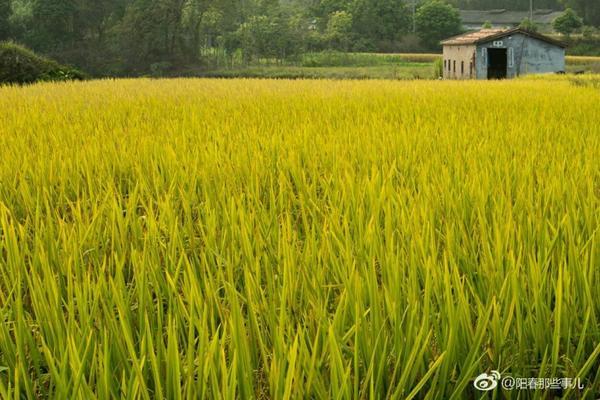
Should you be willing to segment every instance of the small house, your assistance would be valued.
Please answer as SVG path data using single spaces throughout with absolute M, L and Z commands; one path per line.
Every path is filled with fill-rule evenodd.
M 527 74 L 554 73 L 560 73 L 565 71 L 565 50 L 566 46 L 562 43 L 546 36 L 519 28 L 512 29 L 485 29 L 456 36 L 441 42 L 443 46 L 443 79 L 499 79 L 512 78 Z

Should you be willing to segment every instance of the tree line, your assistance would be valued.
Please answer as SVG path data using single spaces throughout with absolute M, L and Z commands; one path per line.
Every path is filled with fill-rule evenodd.
M 248 63 L 259 58 L 276 62 L 296 57 L 304 52 L 331 49 L 346 51 L 415 51 L 435 49 L 440 38 L 460 32 L 461 26 L 457 8 L 501 8 L 526 9 L 530 0 L 452 0 L 448 3 L 438 0 L 0 0 L 0 40 L 12 39 L 35 50 L 98 75 L 117 75 L 136 74 L 178 66 L 236 62 Z M 554 8 L 571 7 L 590 25 L 600 25 L 600 0 L 535 0 L 536 8 Z

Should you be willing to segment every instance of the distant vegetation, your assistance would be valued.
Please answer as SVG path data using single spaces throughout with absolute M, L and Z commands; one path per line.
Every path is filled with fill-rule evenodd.
M 398 54 L 331 52 L 311 53 L 303 55 L 300 59 L 293 62 L 279 63 L 267 60 L 249 65 L 235 64 L 237 65 L 215 67 L 203 70 L 193 69 L 178 71 L 177 76 L 194 76 L 231 78 L 235 77 L 248 78 L 281 78 L 296 79 L 300 78 L 341 79 L 434 79 L 441 76 L 441 54 Z M 567 56 L 567 72 L 589 72 L 600 73 L 600 57 L 581 57 Z
M 530 0 L 417 0 L 414 14 L 411 0 L 89 0 L 0 0 L 0 40 L 11 39 L 62 63 L 73 65 L 95 76 L 131 76 L 148 75 L 163 76 L 191 69 L 207 71 L 225 67 L 254 66 L 266 60 L 275 60 L 280 64 L 298 61 L 304 54 L 324 51 L 405 53 L 439 51 L 439 40 L 457 33 L 462 29 L 456 9 L 479 9 L 502 8 L 520 10 L 528 9 Z M 600 0 L 536 0 L 535 7 L 558 9 L 570 7 L 585 26 L 578 30 L 571 17 L 562 25 L 566 32 L 591 32 L 600 25 Z M 578 52 L 594 51 L 594 46 L 580 46 Z
M 62 81 L 69 80 L 82 79 L 86 76 L 76 69 L 59 64 L 52 60 L 38 55 L 26 48 L 11 42 L 0 42 L 0 84 L 12 83 L 17 84 L 21 84 L 30 83 L 38 81 Z
M 559 38 L 568 44 L 567 50 L 568 54 L 578 56 L 600 56 L 600 35 L 572 35 L 567 38 Z
M 434 53 L 358 53 L 333 51 L 306 53 L 294 60 L 279 62 L 274 59 L 258 60 L 250 64 L 240 62 L 203 68 L 182 68 L 175 71 L 163 70 L 156 66 L 146 75 L 152 77 L 186 76 L 190 77 L 239 78 L 320 79 L 390 79 L 395 80 L 418 79 L 433 79 L 440 76 L 441 55 Z M 53 61 L 35 54 L 28 49 L 13 43 L 0 43 L 0 83 L 29 83 L 37 81 L 82 79 L 86 76 L 76 69 L 61 65 Z M 575 57 L 567 56 L 568 72 L 600 72 L 600 57 Z
M 271 60 L 264 60 L 260 62 L 255 62 L 250 65 L 238 64 L 227 66 L 218 66 L 201 70 L 193 69 L 178 71 L 177 76 L 225 77 L 284 78 L 294 79 L 301 78 L 340 79 L 429 79 L 435 76 L 434 71 L 436 60 L 441 57 L 437 54 L 394 54 L 358 53 L 331 51 L 311 53 L 304 54 L 296 60 L 281 63 Z
M 441 57 L 440 54 L 430 53 L 404 53 L 400 54 L 388 53 L 349 53 L 330 51 L 331 52 L 313 53 L 307 53 L 302 58 L 302 65 L 308 67 L 354 66 L 396 65 L 400 65 L 410 63 L 430 63 Z
M 553 22 L 553 27 L 555 31 L 564 35 L 569 36 L 576 31 L 582 28 L 583 24 L 582 20 L 571 8 L 567 8 L 564 13 L 557 18 Z

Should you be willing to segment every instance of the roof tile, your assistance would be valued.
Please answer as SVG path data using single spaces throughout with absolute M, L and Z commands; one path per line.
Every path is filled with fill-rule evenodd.
M 447 39 L 441 42 L 442 45 L 469 45 L 481 43 L 504 37 L 510 35 L 519 33 L 525 35 L 550 43 L 557 46 L 565 48 L 567 46 L 563 43 L 538 33 L 519 28 L 505 29 L 500 29 L 497 28 L 493 29 L 484 29 L 474 32 L 470 32 Z
M 507 30 L 505 29 L 483 29 L 481 30 L 467 33 L 456 36 L 443 41 L 442 42 L 443 45 L 459 45 L 464 44 L 464 45 L 477 43 L 479 41 L 488 37 L 495 36 Z

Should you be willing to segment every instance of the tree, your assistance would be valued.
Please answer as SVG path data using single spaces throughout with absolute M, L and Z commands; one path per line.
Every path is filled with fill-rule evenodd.
M 308 8 L 309 13 L 317 18 L 320 28 L 325 28 L 329 18 L 334 12 L 341 11 L 348 11 L 349 1 L 347 0 L 316 0 L 314 4 Z
M 7 40 L 10 36 L 10 27 L 9 23 L 10 23 L 9 19 L 11 14 L 11 7 L 10 0 L 0 0 L 0 41 Z
M 352 32 L 356 38 L 365 43 L 371 42 L 375 48 L 380 48 L 380 42 L 392 43 L 398 41 L 401 37 L 401 35 L 409 30 L 410 20 L 410 14 L 407 9 L 403 0 L 354 0 L 349 3 L 349 12 L 352 16 Z
M 571 8 L 567 8 L 561 15 L 554 20 L 552 25 L 554 30 L 564 35 L 569 36 L 575 31 L 579 29 L 583 26 L 583 21 Z
M 584 39 L 589 40 L 593 40 L 596 30 L 595 31 L 594 27 L 588 26 L 583 26 L 582 29 L 582 35 Z
M 33 0 L 32 5 L 32 20 L 31 43 L 35 50 L 39 50 L 47 53 L 56 54 L 65 48 L 69 47 L 76 39 L 78 35 L 75 31 L 75 20 L 76 6 L 73 0 Z
M 450 5 L 438 0 L 432 0 L 419 7 L 416 13 L 416 24 L 417 32 L 425 45 L 431 49 L 439 47 L 440 40 L 460 33 L 462 29 L 462 24 L 458 10 Z
M 199 33 L 202 33 L 205 38 L 205 43 L 203 44 L 207 47 L 213 47 L 217 36 L 221 33 L 220 28 L 223 24 L 223 13 L 219 10 L 211 7 L 202 14 L 198 21 L 198 29 Z
M 330 47 L 342 50 L 347 51 L 349 47 L 352 24 L 352 15 L 345 11 L 336 11 L 330 17 L 327 26 L 326 33 L 326 37 Z
M 269 58 L 284 59 L 287 50 L 291 47 L 290 33 L 287 26 L 281 19 L 276 16 L 259 15 L 250 17 L 247 22 L 242 23 L 236 32 L 237 42 L 243 54 L 244 61 L 247 62 L 257 58 Z
M 538 31 L 538 27 L 537 24 L 528 18 L 526 18 L 520 23 L 519 28 L 522 29 L 532 32 L 536 32 Z
M 183 12 L 186 0 L 133 0 L 126 10 L 118 28 L 120 52 L 127 68 L 135 70 L 147 70 L 151 64 L 159 63 L 165 66 L 170 63 L 183 61 L 184 53 L 182 49 L 183 35 Z
M 600 1 L 596 0 L 560 0 L 564 5 L 571 8 L 577 12 L 577 14 L 582 16 L 585 23 L 593 26 L 600 27 Z

